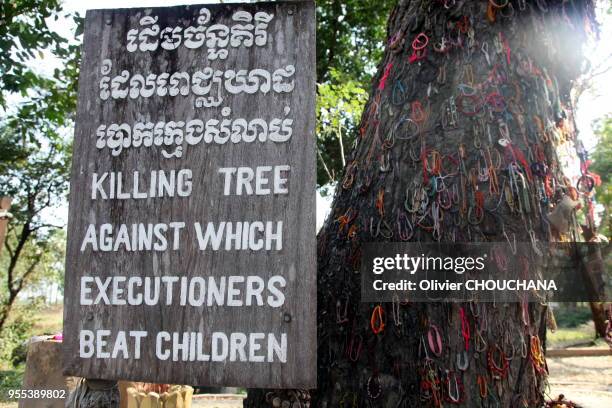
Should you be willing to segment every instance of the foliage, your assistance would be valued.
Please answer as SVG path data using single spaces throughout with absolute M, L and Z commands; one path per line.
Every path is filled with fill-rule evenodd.
M 336 181 L 344 166 L 344 155 L 356 141 L 358 124 L 367 98 L 367 93 L 376 62 L 381 60 L 384 49 L 384 45 L 386 20 L 395 2 L 386 0 L 351 0 L 347 1 L 331 0 L 317 1 L 317 75 L 318 89 L 317 112 L 317 134 L 318 162 L 317 185 L 323 186 Z
M 580 326 L 591 321 L 593 316 L 589 307 L 582 306 L 580 307 L 572 308 L 564 307 L 560 308 L 558 312 L 555 312 L 555 317 L 557 324 L 559 328 L 575 328 Z
M 383 58 L 386 21 L 396 1 L 382 0 L 322 0 L 317 2 L 317 83 L 325 83 L 333 80 L 334 71 L 341 72 L 348 78 L 352 78 L 366 88 L 377 63 Z
M 40 310 L 42 303 L 42 299 L 38 298 L 29 301 L 16 307 L 11 318 L 5 326 L 2 336 L 0 336 L 0 362 L 4 362 L 5 368 L 16 367 L 25 362 L 26 353 L 27 351 L 26 342 L 32 335 L 32 329 L 34 325 L 36 313 Z
M 599 139 L 598 143 L 591 156 L 592 162 L 590 170 L 601 176 L 602 185 L 596 188 L 596 201 L 604 207 L 604 211 L 599 232 L 608 237 L 612 236 L 612 160 L 612 116 L 607 116 L 598 122 L 594 128 Z
M 24 372 L 24 368 L 25 367 L 21 366 L 13 370 L 0 371 L 0 401 L 9 401 L 8 395 L 9 390 L 20 389 L 22 384 Z M 14 399 L 10 401 L 14 402 Z
M 21 148 L 20 154 L 25 155 L 27 159 L 11 163 L 0 176 L 0 195 L 6 195 L 13 198 L 13 205 L 11 209 L 13 216 L 8 227 L 3 256 L 0 263 L 0 275 L 3 284 L 0 288 L 0 331 L 6 323 L 19 294 L 25 287 L 46 278 L 58 277 L 63 258 L 63 232 L 59 229 L 63 225 L 55 225 L 49 222 L 51 210 L 63 204 L 68 187 L 68 181 L 71 146 L 60 140 L 49 142 L 45 149 Z M 15 139 L 16 135 L 6 132 L 0 138 L 5 144 Z
M 357 132 L 357 126 L 367 99 L 367 93 L 357 81 L 347 79 L 343 80 L 339 79 L 340 75 L 337 71 L 332 70 L 332 81 L 318 85 L 317 106 L 317 118 L 316 133 L 318 137 L 318 150 L 319 164 L 317 178 L 318 184 L 323 185 L 336 180 L 338 175 L 338 170 L 344 168 L 345 152 L 354 143 Z
M 58 129 L 70 124 L 76 104 L 76 86 L 80 56 L 80 47 L 78 43 L 70 41 L 52 30 L 49 26 L 50 19 L 58 20 L 61 15 L 61 0 L 12 0 L 0 2 L 0 120 L 5 126 L 14 130 L 21 138 L 23 143 L 30 142 L 40 147 L 43 138 L 55 139 L 59 136 Z M 62 61 L 61 68 L 56 68 L 51 78 L 36 72 L 35 68 L 52 55 Z M 75 20 L 78 35 L 82 26 L 82 19 L 78 16 L 62 15 Z
M 13 200 L 11 211 L 13 217 L 10 221 L 0 263 L 0 327 L 3 342 L 18 343 L 29 330 L 26 312 L 32 310 L 16 303 L 23 289 L 42 280 L 57 280 L 62 268 L 64 239 L 60 228 L 64 225 L 53 225 L 51 213 L 54 209 L 65 204 L 68 182 L 71 147 L 65 140 L 63 129 L 72 125 L 75 109 L 80 47 L 78 39 L 82 30 L 82 18 L 62 13 L 61 2 L 57 0 L 13 0 L 0 2 L 0 196 L 10 196 Z M 76 25 L 75 39 L 65 38 L 51 28 L 51 22 L 60 18 L 73 18 Z M 52 73 L 46 74 L 40 67 L 45 64 L 58 65 Z M 4 344 L 2 353 L 6 353 L 8 345 Z

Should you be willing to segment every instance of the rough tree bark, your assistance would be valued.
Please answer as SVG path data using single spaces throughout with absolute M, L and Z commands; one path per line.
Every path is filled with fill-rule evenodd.
M 117 383 L 116 381 L 112 381 L 89 379 L 81 379 L 76 388 L 70 394 L 66 401 L 65 408 L 119 408 L 120 404 L 120 395 Z
M 569 94 L 573 80 L 578 76 L 582 59 L 581 47 L 593 18 L 592 1 L 476 1 L 400 0 L 389 18 L 387 48 L 372 86 L 371 95 L 362 119 L 360 137 L 347 161 L 343 180 L 338 185 L 330 216 L 319 235 L 318 268 L 318 390 L 311 392 L 311 406 L 327 407 L 348 406 L 414 407 L 459 404 L 464 406 L 541 407 L 546 379 L 546 363 L 539 357 L 545 342 L 547 307 L 539 304 L 361 304 L 359 266 L 361 243 L 376 241 L 440 241 L 508 242 L 508 256 L 512 256 L 512 242 L 546 242 L 554 239 L 546 216 L 563 197 L 577 193 L 562 175 L 556 147 L 572 148 L 575 137 Z M 286 393 L 250 390 L 245 406 L 301 406 Z M 443 350 L 437 357 L 429 349 L 426 336 L 433 324 L 441 330 Z M 374 335 L 371 320 L 375 307 L 382 306 L 387 325 Z M 462 370 L 457 365 L 466 341 L 466 323 L 469 328 L 468 367 Z M 433 182 L 443 180 L 445 187 L 434 188 Z

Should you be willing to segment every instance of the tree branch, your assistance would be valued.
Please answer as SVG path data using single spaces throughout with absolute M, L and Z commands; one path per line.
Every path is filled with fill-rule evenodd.
M 57 225 L 45 223 L 41 223 L 43 224 L 38 224 L 34 227 L 31 228 L 31 231 L 37 231 L 43 228 L 61 229 L 62 228 L 65 226 L 61 225 Z
M 19 279 L 19 283 L 16 289 L 17 294 L 18 293 L 22 290 L 25 283 L 28 277 L 33 273 L 35 269 L 39 264 L 42 258 L 38 257 L 27 269 L 24 273 Z
M 335 179 L 331 173 L 317 145 L 317 152 L 319 159 L 320 159 L 327 174 L 329 179 L 332 181 L 335 181 Z
M 338 129 L 337 133 L 339 141 L 340 148 L 340 152 L 342 164 L 343 168 L 344 167 L 346 166 L 345 155 L 343 142 L 342 131 L 342 125 L 339 119 Z
M 13 258 L 13 252 L 12 248 L 9 243 L 8 240 L 9 239 L 5 239 L 4 245 L 6 249 L 9 254 L 9 257 Z M 8 232 L 7 235 L 8 237 Z

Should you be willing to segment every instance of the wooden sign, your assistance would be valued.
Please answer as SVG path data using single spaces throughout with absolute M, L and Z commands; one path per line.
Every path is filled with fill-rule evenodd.
M 65 294 L 64 373 L 90 378 L 135 380 L 196 385 L 277 388 L 315 388 L 316 380 L 315 137 L 315 77 L 314 2 L 306 1 L 247 4 L 230 4 L 88 11 L 86 17 L 71 184 Z

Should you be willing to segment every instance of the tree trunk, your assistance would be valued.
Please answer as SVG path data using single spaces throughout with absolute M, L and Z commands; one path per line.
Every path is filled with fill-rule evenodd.
M 120 404 L 120 395 L 118 385 L 116 381 L 112 381 L 91 379 L 81 379 L 78 385 L 70 394 L 67 399 L 65 406 L 68 408 L 119 408 Z
M 4 247 L 4 243 L 8 226 L 8 223 L 10 218 L 10 214 L 9 212 L 12 200 L 12 198 L 8 197 L 0 197 L 0 256 Z
M 29 220 L 22 228 L 16 248 L 10 253 L 10 259 L 6 274 L 6 280 L 8 296 L 7 298 L 0 307 L 0 333 L 3 330 L 8 320 L 10 313 L 27 277 L 39 261 L 36 261 L 32 268 L 26 273 L 20 277 L 15 276 L 18 261 L 25 246 L 33 231 L 29 228 L 30 222 Z
M 0 316 L 0 334 L 4 329 L 4 328 L 14 304 L 18 293 L 17 293 L 9 289 L 9 295 L 6 301 L 1 305 Z
M 607 326 L 606 321 L 605 309 L 606 291 L 605 293 L 606 284 L 605 280 L 606 274 L 604 270 L 605 266 L 599 245 L 593 243 L 582 248 L 581 259 L 582 263 L 580 267 L 580 271 L 583 283 L 589 296 L 593 301 L 589 302 L 590 307 L 597 337 L 605 338 Z
M 596 337 L 601 338 L 606 338 L 607 330 L 607 321 L 605 307 L 605 303 L 601 302 L 589 302 L 589 307 L 590 307 L 595 329 Z
M 312 392 L 311 406 L 324 407 L 350 406 L 413 407 L 461 404 L 468 406 L 536 407 L 542 404 L 547 369 L 543 356 L 546 328 L 546 307 L 539 304 L 470 304 L 414 303 L 374 304 L 360 303 L 360 243 L 378 241 L 438 241 L 508 242 L 510 256 L 513 242 L 536 242 L 552 240 L 546 214 L 566 195 L 574 192 L 561 173 L 555 146 L 575 138 L 569 103 L 570 82 L 578 75 L 585 21 L 592 20 L 592 2 L 532 1 L 430 1 L 400 0 L 389 18 L 387 47 L 362 118 L 359 140 L 348 159 L 343 180 L 338 185 L 330 216 L 318 237 L 318 389 Z M 439 329 L 444 348 L 438 357 L 431 351 L 426 337 L 433 325 Z M 249 390 L 246 407 L 269 406 L 264 391 Z M 370 321 L 380 306 L 386 319 L 386 326 L 375 335 Z M 467 361 L 462 353 L 468 343 Z M 524 180 L 519 186 L 510 180 Z

